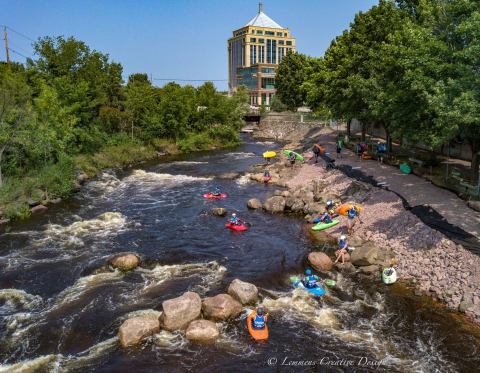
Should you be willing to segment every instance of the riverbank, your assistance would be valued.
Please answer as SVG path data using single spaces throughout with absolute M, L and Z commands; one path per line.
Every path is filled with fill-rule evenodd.
M 303 213 L 309 219 L 323 211 L 323 205 L 329 197 L 344 202 L 354 202 L 362 204 L 364 208 L 361 215 L 363 224 L 357 225 L 351 241 L 370 242 L 383 251 L 393 251 L 398 263 L 396 267 L 400 279 L 411 282 L 416 287 L 416 294 L 431 296 L 445 303 L 451 309 L 463 312 L 476 323 L 480 322 L 480 258 L 460 245 L 456 244 L 441 233 L 431 228 L 411 212 L 405 209 L 402 199 L 396 194 L 383 188 L 353 179 L 340 170 L 326 171 L 324 161 L 320 160 L 318 164 L 308 161 L 312 154 L 308 151 L 304 153 L 307 162 L 292 169 L 285 160 L 270 166 L 272 172 L 280 177 L 275 181 L 280 185 L 286 185 L 290 194 L 278 195 L 277 199 L 284 198 L 283 202 L 277 201 L 278 205 L 282 205 L 287 211 Z M 312 128 L 302 140 L 297 135 L 283 138 L 287 141 L 291 138 L 288 148 L 306 149 L 311 142 L 327 143 L 331 135 L 331 129 Z M 346 234 L 345 221 L 341 220 L 340 224 L 328 230 L 328 234 L 336 238 L 342 234 Z M 367 265 L 379 265 L 366 261 L 364 265 L 356 267 L 359 272 Z M 307 135 L 315 132 L 315 136 Z M 258 175 L 251 178 L 256 179 Z
M 41 214 L 47 211 L 49 206 L 57 204 L 75 194 L 86 181 L 98 176 L 101 172 L 107 169 L 120 170 L 144 162 L 153 160 L 164 156 L 182 154 L 191 152 L 226 148 L 238 145 L 238 141 L 223 141 L 206 136 L 193 134 L 177 142 L 165 139 L 157 139 L 148 144 L 137 141 L 126 141 L 122 143 L 105 146 L 96 153 L 79 155 L 73 158 L 65 158 L 56 163 L 31 172 L 23 177 L 12 177 L 5 180 L 0 192 L 0 227 L 6 228 L 10 223 L 27 219 L 32 215 Z

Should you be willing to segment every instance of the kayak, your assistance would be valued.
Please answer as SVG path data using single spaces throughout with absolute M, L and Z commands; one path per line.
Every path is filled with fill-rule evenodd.
M 267 151 L 263 153 L 263 157 L 266 158 L 272 158 L 276 156 L 276 152 L 272 151 Z
M 267 183 L 273 178 L 271 176 L 265 177 L 264 175 L 263 180 L 266 184 Z
M 296 158 L 296 160 L 303 161 L 304 159 L 305 158 L 301 155 L 297 153 L 290 150 L 284 150 L 283 152 L 287 157 L 291 157 L 290 156 L 292 153 L 295 154 Z
M 260 341 L 267 340 L 269 335 L 268 331 L 268 327 L 265 323 L 265 327 L 262 329 L 257 329 L 253 328 L 253 321 L 255 317 L 255 310 L 248 315 L 247 320 L 247 327 L 249 332 L 253 339 L 257 340 L 255 341 Z
M 228 194 L 222 193 L 219 195 L 215 195 L 211 193 L 206 193 L 208 194 L 203 194 L 204 199 L 205 198 L 212 199 L 219 199 L 226 198 Z
M 319 149 L 320 153 L 320 155 L 323 155 L 325 152 L 325 148 L 318 144 L 315 144 L 314 146 Z
M 364 153 L 366 152 L 362 153 L 362 159 L 366 160 L 373 159 L 373 155 L 368 153 Z
M 405 163 L 401 163 L 399 167 L 401 171 L 402 172 L 406 174 L 410 174 L 412 171 L 411 167 L 407 164 Z
M 382 272 L 382 281 L 386 284 L 392 284 L 396 282 L 397 280 L 397 274 L 395 269 L 393 268 L 385 268 Z M 390 270 L 392 271 L 390 275 L 389 276 L 388 271 Z
M 340 222 L 339 221 L 334 219 L 331 223 L 325 223 L 321 222 L 312 227 L 312 230 L 316 231 L 320 231 L 326 229 L 327 229 L 336 225 Z
M 332 279 L 325 279 L 324 281 L 325 285 L 332 287 L 336 285 L 336 281 Z
M 295 288 L 302 288 L 315 295 L 316 296 L 322 296 L 326 294 L 325 290 L 320 286 L 318 285 L 314 288 L 306 288 L 301 280 L 298 276 L 293 276 L 289 278 Z
M 225 224 L 225 228 L 226 227 L 233 230 L 238 231 L 244 231 L 248 230 L 248 228 L 247 226 L 242 224 L 238 225 L 236 225 L 232 223 L 229 223 Z
M 351 203 L 347 203 L 339 206 L 335 211 L 336 213 L 340 215 L 346 216 L 348 215 L 348 211 L 353 207 L 356 207 L 359 212 L 363 211 L 362 210 L 362 208 L 360 205 Z

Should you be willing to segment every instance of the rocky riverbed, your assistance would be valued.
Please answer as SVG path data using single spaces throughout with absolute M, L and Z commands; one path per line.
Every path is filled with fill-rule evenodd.
M 431 296 L 445 303 L 449 308 L 463 312 L 474 321 L 480 322 L 480 257 L 449 240 L 441 233 L 424 224 L 418 217 L 406 210 L 400 197 L 386 189 L 352 179 L 339 170 L 326 171 L 324 160 L 316 164 L 311 161 L 312 153 L 308 151 L 303 154 L 306 160 L 303 164 L 297 164 L 292 167 L 287 160 L 281 158 L 277 163 L 267 166 L 272 176 L 271 182 L 287 189 L 278 191 L 264 202 L 252 200 L 248 202 L 248 206 L 261 207 L 270 213 L 300 213 L 309 221 L 324 211 L 324 205 L 327 199 L 334 199 L 339 201 L 360 203 L 364 208 L 361 214 L 362 224 L 357 224 L 353 236 L 349 237 L 349 243 L 356 248 L 352 257 L 352 263 L 344 266 L 346 270 L 370 273 L 380 278 L 379 269 L 395 257 L 396 267 L 400 279 L 414 284 L 416 294 Z M 313 138 L 300 139 L 297 134 L 283 139 L 292 141 L 284 148 L 302 150 L 301 145 L 314 142 Z M 329 229 L 326 233 L 334 238 L 347 233 L 343 216 L 339 225 Z M 316 138 L 331 132 L 327 129 L 314 128 L 308 133 L 315 133 Z M 263 181 L 261 172 L 249 175 L 252 180 Z M 309 134 L 301 128 L 301 134 L 306 136 Z M 263 129 L 262 136 L 267 132 Z

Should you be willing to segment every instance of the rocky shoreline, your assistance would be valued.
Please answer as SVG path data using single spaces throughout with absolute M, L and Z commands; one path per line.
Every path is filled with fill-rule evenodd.
M 330 198 L 345 202 L 354 202 L 362 204 L 363 208 L 361 216 L 363 224 L 357 224 L 353 236 L 349 237 L 350 245 L 356 248 L 348 265 L 341 266 L 337 265 L 337 269 L 366 273 L 376 276 L 380 279 L 380 269 L 394 258 L 399 278 L 414 285 L 416 295 L 425 295 L 430 296 L 444 303 L 450 309 L 461 312 L 475 322 L 480 323 L 480 258 L 460 245 L 456 244 L 437 231 L 424 224 L 417 216 L 406 210 L 400 197 L 386 189 L 352 179 L 339 170 L 326 171 L 324 161 L 315 164 L 310 161 L 291 167 L 287 160 L 281 159 L 277 163 L 267 166 L 272 176 L 271 183 L 288 188 L 277 192 L 263 203 L 252 200 L 248 202 L 249 206 L 261 207 L 270 213 L 302 213 L 307 221 L 324 211 L 324 203 Z M 314 142 L 313 138 L 300 138 L 297 133 L 284 148 L 295 149 L 300 152 Z M 340 224 L 329 229 L 327 234 L 334 238 L 347 233 L 343 219 Z M 309 133 L 314 132 L 317 139 L 323 135 L 327 136 L 332 132 L 328 129 L 314 128 Z M 250 174 L 252 180 L 263 182 L 262 173 Z M 308 151 L 303 153 L 307 161 L 313 155 Z M 265 130 L 261 132 L 263 138 Z

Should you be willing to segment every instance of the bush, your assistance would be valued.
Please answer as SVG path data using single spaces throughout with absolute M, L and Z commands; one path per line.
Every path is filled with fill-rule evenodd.
M 4 217 L 13 221 L 14 220 L 21 220 L 29 217 L 31 214 L 30 208 L 26 202 L 17 202 L 19 201 L 8 204 L 5 208 L 4 213 Z
M 59 197 L 64 198 L 70 195 L 75 185 L 75 166 L 73 160 L 69 157 L 63 156 L 59 159 L 58 163 L 49 165 L 41 169 L 38 174 L 39 187 L 46 192 L 48 198 L 55 198 Z

